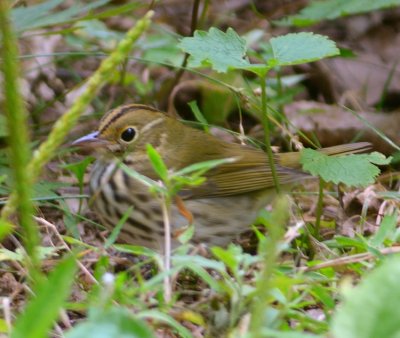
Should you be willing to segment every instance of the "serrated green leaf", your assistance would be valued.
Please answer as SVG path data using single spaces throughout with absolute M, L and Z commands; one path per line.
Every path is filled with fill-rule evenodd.
M 398 321 L 399 316 L 400 292 L 398 285 L 400 278 L 400 256 L 396 255 L 385 260 L 382 265 L 378 267 L 362 280 L 358 286 L 345 291 L 343 303 L 338 307 L 337 311 L 333 316 L 331 333 L 336 338 L 366 338 L 389 337 L 400 337 L 400 327 Z
M 111 337 L 126 338 L 154 338 L 155 336 L 151 329 L 141 320 L 134 318 L 132 314 L 126 309 L 114 307 L 108 310 L 98 313 L 84 322 L 79 324 L 71 330 L 64 336 L 67 338 L 107 338 Z
M 325 182 L 332 182 L 336 184 L 343 183 L 349 186 L 365 186 L 374 183 L 375 178 L 379 175 L 380 171 L 378 167 L 373 164 L 384 165 L 389 164 L 392 158 L 387 158 L 383 155 L 376 152 L 369 154 L 355 154 L 344 156 L 328 156 L 320 152 L 310 149 L 303 149 L 301 156 L 300 161 L 303 166 L 303 170 L 312 174 L 312 175 L 321 177 Z
M 23 313 L 16 320 L 11 336 L 11 338 L 42 337 L 48 336 L 48 332 L 59 314 L 65 300 L 70 293 L 71 286 L 75 276 L 76 265 L 74 256 L 70 256 L 59 263 L 56 267 L 50 274 L 47 280 L 41 284 L 36 292 L 35 298 L 31 299 L 27 305 Z
M 335 42 L 325 36 L 308 32 L 303 32 L 299 33 L 292 33 L 274 38 L 270 40 L 273 58 L 268 60 L 267 61 L 270 66 L 283 66 L 299 64 L 319 60 L 323 58 L 340 54 L 339 50 L 336 46 Z
M 212 27 L 208 32 L 196 30 L 193 37 L 183 38 L 178 45 L 181 49 L 190 54 L 189 63 L 190 67 L 197 67 L 209 65 L 215 70 L 219 72 L 226 72 L 230 68 L 245 68 L 251 66 L 246 57 L 246 45 L 245 40 L 238 35 L 231 27 L 225 33 L 216 28 Z

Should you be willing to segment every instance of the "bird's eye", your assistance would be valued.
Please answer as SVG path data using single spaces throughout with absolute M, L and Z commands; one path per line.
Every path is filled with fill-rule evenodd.
M 121 140 L 125 142 L 131 142 L 135 137 L 136 136 L 136 132 L 134 128 L 130 127 L 126 129 L 121 133 Z

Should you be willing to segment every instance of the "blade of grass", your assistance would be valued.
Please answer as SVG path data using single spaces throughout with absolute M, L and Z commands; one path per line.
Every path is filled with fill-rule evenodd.
M 361 121 L 368 127 L 373 130 L 376 134 L 395 149 L 399 151 L 400 151 L 400 147 L 397 145 L 390 139 L 381 131 L 379 130 L 363 117 L 359 114 L 351 109 L 344 106 L 340 106 L 343 108 L 348 111 L 356 117 Z
M 53 323 L 57 318 L 60 310 L 65 300 L 70 292 L 71 286 L 75 276 L 76 266 L 74 257 L 70 256 L 58 264 L 56 268 L 51 273 L 47 281 L 41 284 L 36 293 L 36 297 L 29 302 L 23 314 L 18 317 L 11 335 L 12 338 L 37 337 L 43 337 L 47 336 L 49 330 Z

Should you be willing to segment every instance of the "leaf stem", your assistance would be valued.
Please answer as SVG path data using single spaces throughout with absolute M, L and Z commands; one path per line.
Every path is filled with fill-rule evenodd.
M 270 140 L 270 125 L 268 115 L 267 105 L 266 82 L 266 73 L 265 76 L 260 76 L 261 96 L 261 102 L 262 122 L 264 130 L 265 138 L 266 150 L 273 179 L 275 187 L 277 194 L 281 193 L 280 192 L 280 188 L 273 155 Z
M 318 198 L 316 212 L 316 219 L 314 231 L 315 231 L 314 236 L 317 238 L 321 237 L 320 236 L 320 227 L 322 215 L 323 207 L 323 194 L 325 183 L 325 181 L 321 178 L 319 178 L 319 185 Z
M 171 232 L 170 213 L 170 209 L 171 201 L 169 197 L 164 194 L 160 194 L 161 196 L 161 203 L 163 219 L 164 227 L 164 270 L 165 274 L 164 281 L 164 299 L 166 303 L 170 303 L 172 296 L 172 286 L 170 273 L 171 267 Z M 161 181 L 160 184 L 164 184 Z

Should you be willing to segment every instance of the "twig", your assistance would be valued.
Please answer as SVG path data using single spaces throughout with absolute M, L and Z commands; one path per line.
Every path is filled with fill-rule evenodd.
M 2 303 L 4 318 L 7 328 L 8 333 L 9 333 L 10 335 L 12 326 L 11 322 L 11 318 L 10 303 L 10 299 L 9 297 L 5 297 L 2 299 Z
M 172 293 L 171 278 L 169 273 L 171 268 L 171 237 L 170 212 L 170 204 L 165 195 L 161 194 L 161 203 L 163 219 L 164 227 L 164 270 L 165 274 L 164 281 L 164 298 L 167 303 L 171 301 Z
M 344 257 L 342 257 L 335 259 L 322 263 L 309 267 L 302 267 L 297 270 L 304 272 L 313 271 L 319 270 L 324 268 L 341 266 L 349 264 L 368 260 L 373 259 L 377 257 L 376 255 L 368 252 L 362 253 Z M 386 248 L 378 250 L 382 255 L 387 255 L 391 254 L 400 253 L 400 246 L 396 246 L 394 247 Z
M 52 229 L 57 237 L 61 242 L 63 246 L 68 252 L 72 252 L 68 245 L 64 240 L 58 231 L 55 225 L 40 217 L 34 217 L 38 223 L 39 223 Z M 90 281 L 91 281 L 95 284 L 99 284 L 98 282 L 85 266 L 79 261 L 77 261 L 77 263 L 82 272 L 88 277 Z

